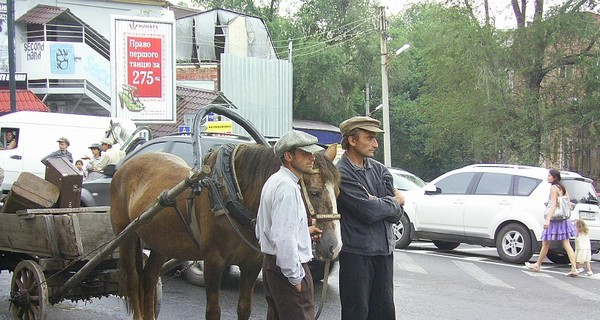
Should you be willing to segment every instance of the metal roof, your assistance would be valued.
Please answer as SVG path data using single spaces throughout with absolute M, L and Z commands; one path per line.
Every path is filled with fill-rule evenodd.
M 30 24 L 45 24 L 55 19 L 63 13 L 69 9 L 60 7 L 44 5 L 38 5 L 31 9 L 24 14 L 15 21 Z
M 28 90 L 16 90 L 16 107 L 17 111 L 34 111 L 49 112 L 49 108 L 34 94 Z M 0 114 L 10 113 L 10 90 L 0 90 Z

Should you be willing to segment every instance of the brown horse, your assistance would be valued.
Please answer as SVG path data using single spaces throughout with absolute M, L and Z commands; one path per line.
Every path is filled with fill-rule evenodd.
M 221 311 L 219 297 L 221 279 L 224 269 L 231 265 L 237 265 L 241 272 L 237 310 L 239 320 L 250 318 L 254 285 L 261 268 L 262 255 L 243 240 L 247 241 L 254 247 L 258 246 L 254 231 L 254 225 L 235 222 L 228 214 L 217 215 L 212 210 L 214 197 L 208 188 L 202 188 L 200 194 L 193 199 L 193 205 L 189 204 L 185 193 L 177 197 L 176 206 L 183 214 L 179 215 L 175 208 L 167 207 L 119 245 L 121 293 L 128 301 L 128 311 L 133 313 L 133 319 L 155 319 L 156 286 L 161 268 L 168 258 L 184 260 L 204 260 L 204 272 L 206 296 L 206 319 L 220 319 Z M 112 179 L 110 194 L 111 200 L 111 221 L 114 232 L 118 234 L 147 209 L 160 194 L 188 177 L 191 169 L 181 158 L 165 153 L 150 153 L 133 158 L 120 167 Z M 335 198 L 339 184 L 339 175 L 332 161 L 335 155 L 335 147 L 331 147 L 324 153 L 316 155 L 315 174 L 305 175 L 304 180 L 310 205 L 316 214 L 323 214 L 322 218 L 317 218 L 317 225 L 323 232 L 322 240 L 314 247 L 316 257 L 323 259 L 332 259 L 336 257 L 341 247 L 339 222 L 336 218 Z M 235 173 L 241 194 L 243 206 L 255 217 L 258 209 L 262 187 L 270 175 L 279 169 L 281 164 L 271 148 L 260 145 L 242 144 L 234 154 Z M 211 152 L 204 163 L 215 168 L 216 152 Z M 144 260 L 143 247 L 151 249 L 150 257 Z M 186 227 L 182 220 L 191 221 L 191 226 Z M 188 214 L 188 208 L 194 209 Z

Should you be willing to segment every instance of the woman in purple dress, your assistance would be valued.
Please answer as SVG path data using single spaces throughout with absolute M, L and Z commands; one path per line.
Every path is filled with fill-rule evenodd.
M 545 221 L 542 234 L 542 245 L 537 263 L 532 264 L 528 262 L 525 263 L 526 267 L 535 272 L 539 272 L 548 252 L 551 241 L 561 241 L 563 247 L 568 256 L 571 266 L 571 271 L 565 275 L 575 277 L 577 276 L 575 254 L 570 244 L 569 239 L 577 235 L 577 231 L 570 219 L 562 220 L 552 220 L 553 213 L 558 207 L 558 196 L 568 195 L 566 188 L 562 185 L 561 180 L 560 172 L 555 169 L 550 169 L 548 174 L 547 181 L 551 184 L 549 200 L 547 206 Z

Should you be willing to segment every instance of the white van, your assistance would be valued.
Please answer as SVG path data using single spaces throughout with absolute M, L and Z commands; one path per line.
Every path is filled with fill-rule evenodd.
M 68 150 L 73 154 L 73 161 L 80 159 L 85 155 L 92 156 L 88 148 L 93 143 L 98 143 L 110 128 L 110 123 L 112 118 L 108 117 L 26 111 L 21 111 L 0 116 L 0 165 L 4 170 L 5 177 L 0 187 L 6 194 L 21 172 L 30 172 L 44 179 L 45 165 L 40 161 L 43 157 L 58 149 L 57 138 L 66 137 L 70 143 Z M 6 149 L 6 132 L 13 132 L 16 138 L 17 144 L 14 149 Z M 118 119 L 119 123 L 135 128 L 135 124 L 129 120 L 123 119 Z

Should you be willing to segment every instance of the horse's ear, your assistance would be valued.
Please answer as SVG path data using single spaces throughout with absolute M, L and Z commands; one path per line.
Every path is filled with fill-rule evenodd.
M 335 144 L 332 144 L 326 149 L 325 154 L 326 158 L 330 160 L 329 161 L 333 162 L 337 154 L 337 144 L 333 143 Z

